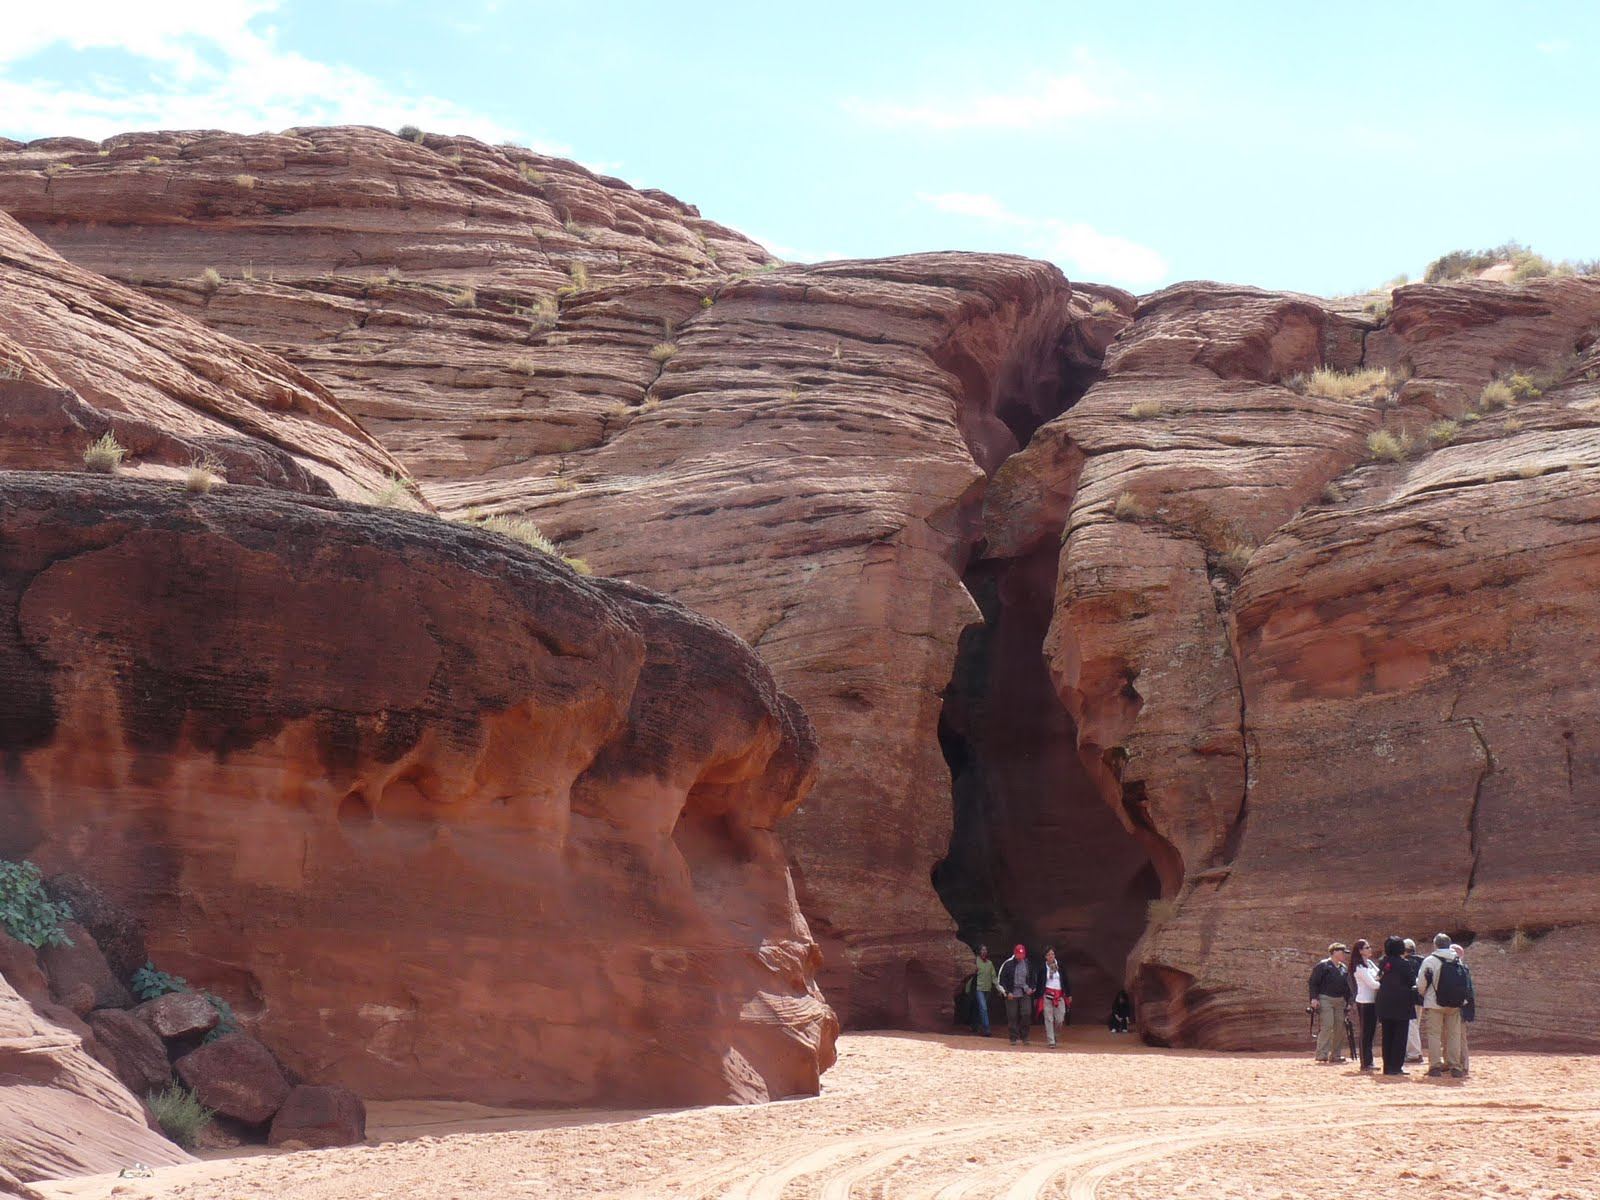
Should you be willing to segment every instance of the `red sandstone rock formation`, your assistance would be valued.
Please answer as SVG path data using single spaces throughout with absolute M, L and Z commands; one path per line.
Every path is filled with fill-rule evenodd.
M 238 487 L 199 497 L 170 486 L 95 476 L 0 474 L 0 600 L 9 686 L 0 739 L 9 763 L 0 853 L 87 875 L 143 917 L 156 961 L 225 996 L 298 1075 L 375 1097 L 427 1094 L 491 1102 L 652 1103 L 748 1100 L 815 1091 L 831 1056 L 836 1023 L 811 981 L 818 955 L 799 913 L 772 825 L 806 793 L 816 749 L 806 720 L 747 649 L 723 629 L 636 586 L 582 576 L 520 543 L 441 520 Z
M 6 980 L 0 977 L 0 1182 L 8 1175 L 24 1182 L 69 1175 L 113 1171 L 136 1161 L 158 1166 L 188 1161 L 187 1155 L 147 1126 L 140 1106 L 106 1069 L 86 1054 L 80 1035 L 42 1016 Z
M 309 492 L 356 496 L 382 486 L 385 473 L 400 469 L 334 402 L 323 388 L 280 359 L 210 330 L 137 292 L 67 263 L 0 212 L 0 413 L 6 428 L 0 443 L 0 467 L 26 470 L 77 469 L 90 442 L 110 431 L 129 452 L 125 470 L 154 477 L 178 478 L 192 464 L 210 460 L 228 480 Z
M 1160 867 L 1165 901 L 1130 965 L 1148 1032 L 1173 1042 L 1228 1047 L 1300 1044 L 1303 976 L 1320 942 L 1445 929 L 1476 941 L 1468 955 L 1487 1003 L 1473 1037 L 1523 1045 L 1594 1046 L 1593 1034 L 1569 1018 L 1600 947 L 1600 916 L 1587 898 L 1600 828 L 1593 819 L 1596 681 L 1588 635 L 1600 622 L 1590 582 L 1600 573 L 1600 349 L 1600 279 L 1401 289 L 1387 323 L 1341 315 L 1310 299 L 1187 284 L 1144 300 L 1135 325 L 1106 358 L 1107 375 L 1070 414 L 1042 431 L 1025 457 L 1083 463 L 1069 520 L 1049 647 L 1058 687 L 1079 721 L 1079 757 Z M 1395 377 L 1347 400 L 1285 385 L 1319 365 L 1393 367 Z M 1471 404 L 1498 371 L 1538 374 L 1544 389 L 1512 409 L 1479 413 Z M 1407 461 L 1375 459 L 1367 438 L 1379 429 L 1415 442 Z
M 941 1025 L 959 949 L 929 873 L 951 848 L 950 780 L 936 730 L 960 632 L 980 617 L 961 579 L 978 537 L 982 480 L 1075 396 L 1124 316 L 1088 311 L 1097 296 L 1131 310 L 1131 297 L 1104 289 L 1076 296 L 1053 266 L 997 256 L 942 255 L 772 271 L 762 250 L 662 195 L 641 193 L 568 164 L 454 138 L 414 145 L 378 130 L 336 129 L 247 138 L 207 134 L 130 135 L 99 146 L 54 140 L 0 154 L 0 203 L 77 262 L 134 282 L 214 326 L 276 349 L 323 383 L 402 461 L 440 510 L 524 513 L 598 570 L 648 584 L 724 622 L 749 641 L 817 724 L 823 752 L 817 789 L 783 829 L 805 911 L 825 949 L 824 987 L 849 1024 Z M 1087 931 L 1098 901 L 1058 900 L 1048 929 Z M 1042 760 L 1006 786 L 1024 796 L 1053 769 Z M 1075 878 L 1097 867 L 1099 846 L 1062 863 Z M 1112 867 L 1119 890 L 1144 861 L 1137 851 Z M 1124 928 L 1101 958 L 1118 958 L 1138 932 Z M 575 267 L 587 272 L 589 286 L 562 296 Z M 226 278 L 212 291 L 198 277 L 208 265 Z M 160 178 L 161 205 L 143 201 Z

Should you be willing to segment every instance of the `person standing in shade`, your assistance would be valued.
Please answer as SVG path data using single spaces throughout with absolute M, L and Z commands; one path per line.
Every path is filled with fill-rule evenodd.
M 1412 967 L 1405 956 L 1403 939 L 1394 934 L 1385 939 L 1383 957 L 1375 964 L 1379 980 L 1376 992 L 1375 1010 L 1382 1027 L 1382 1073 L 1386 1076 L 1404 1076 L 1405 1070 L 1407 1032 L 1415 1012 L 1413 1000 L 1414 987 Z
M 1311 1008 L 1320 1010 L 1321 1022 L 1315 1054 L 1318 1063 L 1341 1063 L 1347 1061 L 1340 1049 L 1344 1026 L 1345 1008 L 1351 994 L 1350 975 L 1345 963 L 1349 951 L 1344 943 L 1336 942 L 1329 945 L 1328 956 L 1315 965 L 1308 979 Z
M 985 1037 L 991 1036 L 989 1003 L 996 985 L 997 970 L 989 957 L 987 945 L 980 945 L 978 949 L 973 982 L 972 1032 Z
M 1058 961 L 1053 948 L 1047 948 L 1038 984 L 1042 998 L 1042 1017 L 1048 1045 L 1052 1048 L 1057 1047 L 1059 1031 L 1066 1023 L 1071 1001 L 1070 985 L 1065 969 Z
M 1433 950 L 1423 963 L 1418 975 L 1416 988 L 1423 1001 L 1423 1021 L 1429 1058 L 1428 1076 L 1439 1076 L 1447 1073 L 1456 1078 L 1464 1077 L 1461 1059 L 1461 1035 L 1462 1027 L 1460 1001 L 1446 992 L 1450 986 L 1445 976 L 1454 974 L 1457 963 L 1449 935 L 1441 932 L 1435 936 Z
M 1466 1077 L 1470 1073 L 1468 1027 L 1475 1019 L 1475 986 L 1472 980 L 1470 969 L 1464 962 L 1464 948 L 1453 942 L 1451 948 L 1456 952 L 1457 960 L 1466 976 L 1467 998 L 1460 1011 L 1462 1020 L 1460 1058 L 1462 1075 Z
M 1025 946 L 1017 943 L 1012 956 L 999 967 L 997 979 L 999 989 L 1005 998 L 1011 1044 L 1027 1044 L 1032 1012 L 1033 980 Z
M 1423 1062 L 1423 1050 L 1421 1036 L 1421 1024 L 1415 1009 L 1408 1027 L 1406 1057 L 1406 1063 L 1415 1064 Z M 1418 955 L 1415 941 L 1410 938 L 1403 938 L 1404 957 L 1412 973 L 1413 985 L 1422 964 L 1422 958 Z
M 1350 970 L 1355 990 L 1355 1001 L 1360 1020 L 1359 1041 L 1360 1070 L 1369 1071 L 1374 1068 L 1373 1045 L 1378 1023 L 1376 1007 L 1377 991 L 1380 979 L 1371 944 L 1365 938 L 1356 940 L 1353 946 Z

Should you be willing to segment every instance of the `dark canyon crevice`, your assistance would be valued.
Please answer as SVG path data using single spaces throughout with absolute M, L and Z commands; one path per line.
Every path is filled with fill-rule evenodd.
M 1124 982 L 1129 954 L 1145 929 L 1151 901 L 1162 894 L 1161 879 L 1146 847 L 1110 804 L 1080 756 L 1076 725 L 1056 691 L 1043 653 L 1054 610 L 1064 508 L 1054 509 L 1041 498 L 1026 536 L 978 540 L 962 579 L 983 617 L 963 632 L 945 695 L 937 735 L 951 774 L 953 821 L 949 854 L 932 869 L 933 884 L 968 947 L 988 944 L 997 962 L 1020 940 L 1036 955 L 1052 945 L 1069 969 L 1078 1011 L 1098 1017 Z M 1080 320 L 1039 355 L 1031 369 L 1014 371 L 991 413 L 1006 432 L 973 452 L 992 480 L 1016 447 L 1025 448 L 1040 427 L 1075 404 L 1096 380 L 1109 334 L 1087 338 Z

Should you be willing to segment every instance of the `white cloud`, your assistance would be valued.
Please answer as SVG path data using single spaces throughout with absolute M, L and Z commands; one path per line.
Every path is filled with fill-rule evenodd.
M 1116 101 L 1100 93 L 1082 74 L 1044 78 L 1028 89 L 1014 93 L 981 95 L 962 100 L 920 104 L 907 104 L 851 98 L 843 102 L 846 110 L 875 124 L 893 127 L 915 127 L 941 131 L 979 129 L 1024 129 L 1048 125 L 1113 107 Z
M 61 134 L 99 138 L 134 129 L 219 128 L 248 132 L 306 124 L 368 124 L 394 128 L 406 122 L 445 132 L 468 133 L 488 141 L 517 140 L 545 153 L 569 153 L 567 146 L 531 143 L 524 133 L 444 99 L 398 91 L 357 68 L 315 60 L 278 46 L 274 28 L 256 29 L 256 23 L 276 10 L 282 0 L 165 0 L 160 6 L 92 0 L 64 4 L 41 4 L 7 15 L 7 37 L 0 45 L 0 134 L 21 138 Z M 99 75 L 67 85 L 57 80 L 24 78 L 23 61 L 58 44 L 74 51 L 118 50 L 144 61 L 138 74 L 120 81 Z
M 1061 265 L 1068 275 L 1137 286 L 1159 282 L 1167 276 L 1170 267 L 1162 255 L 1151 248 L 1114 235 L 1103 234 L 1085 223 L 1071 223 L 1052 218 L 1036 218 L 1013 213 L 991 195 L 959 192 L 931 193 L 918 193 L 919 199 L 942 212 L 978 219 L 1016 231 L 1020 246 Z

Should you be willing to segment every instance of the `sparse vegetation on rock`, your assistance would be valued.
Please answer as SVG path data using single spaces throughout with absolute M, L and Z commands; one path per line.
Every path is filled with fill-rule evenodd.
M 1127 410 L 1127 416 L 1136 420 L 1142 420 L 1154 418 L 1162 415 L 1165 411 L 1165 405 L 1161 400 L 1152 398 L 1135 401 Z
M 107 474 L 115 474 L 119 471 L 126 452 L 113 433 L 108 431 L 89 445 L 83 455 L 83 462 L 86 469 L 93 472 Z
M 203 1105 L 191 1089 L 175 1083 L 163 1091 L 151 1093 L 146 1097 L 152 1113 L 161 1129 L 173 1142 L 187 1149 L 194 1149 L 203 1130 L 214 1119 L 215 1111 Z

